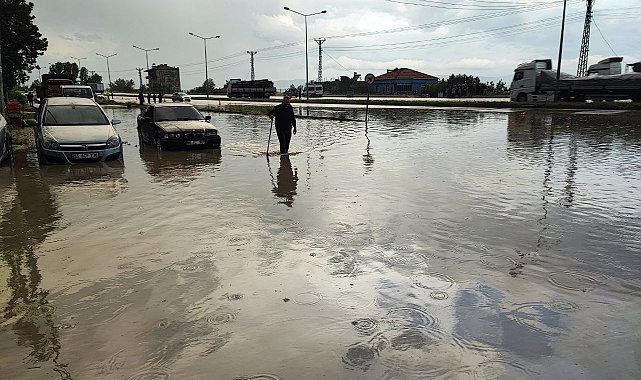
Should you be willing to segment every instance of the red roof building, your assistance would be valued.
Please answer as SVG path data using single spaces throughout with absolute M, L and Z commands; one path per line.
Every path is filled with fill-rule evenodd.
M 407 95 L 419 93 L 423 86 L 437 83 L 439 78 L 407 68 L 397 68 L 392 70 L 387 70 L 387 73 L 375 77 L 375 81 L 372 85 L 373 93 L 377 94 L 396 95 Z

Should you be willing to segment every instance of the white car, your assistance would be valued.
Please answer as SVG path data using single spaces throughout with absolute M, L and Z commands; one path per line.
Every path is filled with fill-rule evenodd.
M 191 101 L 191 97 L 185 93 L 183 92 L 176 92 L 172 94 L 171 98 L 173 102 L 189 102 Z
M 101 162 L 121 159 L 123 151 L 121 139 L 112 125 L 120 123 L 116 120 L 110 121 L 102 108 L 92 99 L 73 97 L 56 97 L 45 99 L 39 108 L 38 121 L 31 120 L 27 123 L 34 127 L 37 152 L 39 161 L 44 164 L 69 164 L 91 162 Z

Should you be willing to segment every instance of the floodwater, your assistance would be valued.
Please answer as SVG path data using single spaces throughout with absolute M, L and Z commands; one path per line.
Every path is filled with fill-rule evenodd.
M 0 167 L 0 378 L 15 379 L 418 379 L 641 379 L 641 119 L 637 113 L 439 110 L 371 110 L 368 128 L 362 122 L 301 119 L 289 158 L 265 155 L 270 123 L 266 117 L 213 114 L 223 140 L 222 151 L 162 152 L 136 146 L 135 110 L 108 110 L 124 122 L 116 127 L 128 143 L 123 164 L 38 167 L 34 152 L 17 154 L 14 167 Z M 362 111 L 347 110 L 351 119 L 363 118 Z M 270 148 L 278 149 L 274 133 Z

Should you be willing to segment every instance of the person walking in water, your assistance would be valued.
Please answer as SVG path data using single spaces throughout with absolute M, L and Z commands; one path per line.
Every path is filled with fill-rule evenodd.
M 140 89 L 138 96 L 140 105 L 143 105 L 144 103 L 144 94 L 142 89 Z
M 276 130 L 280 145 L 280 151 L 281 155 L 287 155 L 292 134 L 296 135 L 296 121 L 293 109 L 290 103 L 291 98 L 287 94 L 283 98 L 282 103 L 276 106 L 269 112 L 269 116 L 272 121 L 275 117 L 275 122 Z
M 147 103 L 150 104 L 151 104 L 151 92 L 147 92 Z

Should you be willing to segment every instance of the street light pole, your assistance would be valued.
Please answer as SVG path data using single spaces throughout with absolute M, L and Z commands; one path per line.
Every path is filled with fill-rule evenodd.
M 74 59 L 78 61 L 78 68 L 80 71 L 80 61 L 84 59 L 88 59 L 86 57 L 80 58 L 75 57 L 71 56 L 70 58 Z
M 150 51 L 158 51 L 159 49 L 160 48 L 156 48 L 148 49 L 142 48 L 135 45 L 131 45 L 135 48 L 141 50 L 145 52 L 147 68 L 147 70 L 149 70 L 148 53 Z
M 220 35 L 213 36 L 209 37 L 203 37 L 198 35 L 191 32 L 188 33 L 188 34 L 198 38 L 202 39 L 204 44 L 205 68 L 205 75 L 206 79 L 204 85 L 206 93 L 206 97 L 209 98 L 209 91 L 207 87 L 208 81 L 208 69 L 207 48 L 207 40 L 215 38 L 220 38 Z
M 107 67 L 108 71 L 109 87 L 111 95 L 111 99 L 113 100 L 113 96 L 112 83 L 110 75 L 109 60 L 109 58 L 114 56 L 118 54 L 116 53 L 112 54 L 108 56 L 98 53 L 95 53 L 99 56 L 106 58 Z
M 304 14 L 297 11 L 293 10 L 288 7 L 284 7 L 284 9 L 297 14 L 304 16 L 305 26 L 305 42 L 306 74 L 306 82 L 305 86 L 306 90 L 306 96 L 307 102 L 309 99 L 309 81 L 308 60 L 308 38 L 307 17 L 310 16 L 327 13 L 325 10 L 318 12 L 308 14 Z

